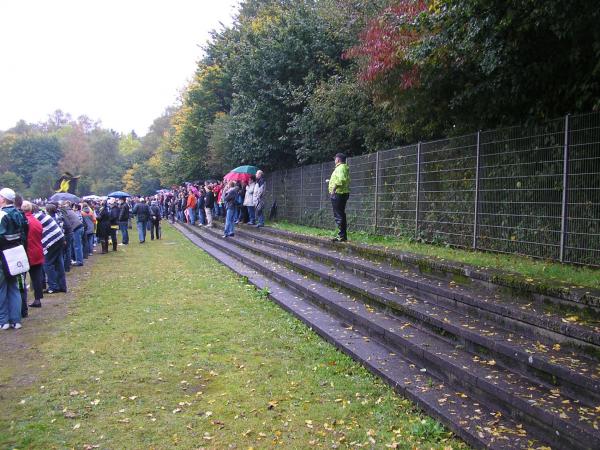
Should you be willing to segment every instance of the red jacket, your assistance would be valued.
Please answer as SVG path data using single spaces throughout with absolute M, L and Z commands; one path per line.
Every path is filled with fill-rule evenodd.
M 190 193 L 187 199 L 187 208 L 195 208 L 197 203 L 197 200 L 194 194 L 192 193 Z
M 26 212 L 25 215 L 29 225 L 27 240 L 27 247 L 26 251 L 29 261 L 30 266 L 39 265 L 44 263 L 44 257 L 42 243 L 42 226 L 38 219 L 33 216 L 31 212 Z

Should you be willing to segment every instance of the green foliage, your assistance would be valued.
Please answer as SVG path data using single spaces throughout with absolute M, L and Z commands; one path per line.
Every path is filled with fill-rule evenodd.
M 296 153 L 299 163 L 329 161 L 336 152 L 343 152 L 349 155 L 358 155 L 391 147 L 395 143 L 394 138 L 386 124 L 391 121 L 386 112 L 375 107 L 368 91 L 354 80 L 344 80 L 339 77 L 332 77 L 321 83 L 311 92 L 307 93 L 303 103 L 306 104 L 301 114 L 296 115 L 291 122 L 290 129 L 298 136 Z
M 359 57 L 364 74 L 373 88 L 379 104 L 387 108 L 394 117 L 393 126 L 405 139 L 416 140 L 441 134 L 471 132 L 480 128 L 495 128 L 500 125 L 552 118 L 566 113 L 585 112 L 600 107 L 600 27 L 600 4 L 583 0 L 534 2 L 487 0 L 446 0 L 431 2 L 430 7 L 417 14 L 406 13 L 422 2 L 403 0 L 381 13 L 362 34 L 362 42 L 349 53 Z
M 9 175 L 8 180 L 15 183 L 30 198 L 47 198 L 53 194 L 53 184 L 64 171 L 80 176 L 77 195 L 97 194 L 104 195 L 111 191 L 124 189 L 125 184 L 132 189 L 133 194 L 153 195 L 161 186 L 162 164 L 161 156 L 166 154 L 167 141 L 172 134 L 172 120 L 176 108 L 169 108 L 154 121 L 147 134 L 140 138 L 134 131 L 124 135 L 101 127 L 100 123 L 82 115 L 75 119 L 69 114 L 59 110 L 51 114 L 46 123 L 32 124 L 20 120 L 14 128 L 0 133 L 0 173 L 12 172 L 17 178 Z M 127 183 L 127 179 L 136 180 L 133 184 Z
M 182 103 L 172 122 L 174 131 L 169 140 L 169 150 L 162 153 L 161 178 L 177 181 L 219 176 L 235 166 L 246 163 L 259 165 L 266 170 L 296 165 L 298 161 L 321 158 L 333 148 L 342 148 L 356 155 L 380 147 L 392 140 L 387 125 L 373 105 L 368 93 L 354 82 L 341 83 L 337 81 L 345 73 L 352 80 L 352 63 L 342 58 L 343 50 L 354 43 L 358 32 L 365 22 L 365 11 L 370 11 L 381 2 L 353 2 L 333 0 L 313 1 L 256 1 L 241 2 L 239 15 L 233 26 L 214 33 L 205 50 L 207 56 L 199 63 L 196 76 L 183 95 Z M 319 107 L 324 99 L 328 103 L 313 114 L 312 107 Z M 341 127 L 338 119 L 346 122 Z
M 58 140 L 55 136 L 39 135 L 26 136 L 15 139 L 9 149 L 8 156 L 9 159 L 8 164 L 10 170 L 18 174 L 23 180 L 27 186 L 32 182 L 32 175 L 40 166 L 56 166 L 62 156 L 62 150 Z
M 4 171 L 0 176 L 0 187 L 7 187 L 12 189 L 16 192 L 21 194 L 25 191 L 26 186 L 23 180 L 16 173 L 9 171 Z

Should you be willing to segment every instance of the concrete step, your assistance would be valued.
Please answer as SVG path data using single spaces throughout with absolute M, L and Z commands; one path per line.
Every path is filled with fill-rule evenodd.
M 351 272 L 335 267 L 331 267 L 288 251 L 285 245 L 266 246 L 251 235 L 239 232 L 235 242 L 247 250 L 259 253 L 284 264 L 292 264 L 294 268 L 319 278 L 325 282 L 342 287 L 353 294 L 386 307 L 393 312 L 414 319 L 437 332 L 441 332 L 453 337 L 454 342 L 487 359 L 494 358 L 530 377 L 535 377 L 539 382 L 556 384 L 565 392 L 580 400 L 586 406 L 596 406 L 600 397 L 600 364 L 582 354 L 560 346 L 545 345 L 525 335 L 517 334 L 503 328 L 493 321 L 485 320 L 456 308 L 454 304 L 440 304 L 421 297 L 419 292 L 408 291 L 397 285 L 392 289 L 376 281 L 356 276 L 356 272 Z
M 400 284 L 407 288 L 417 290 L 423 295 L 429 295 L 431 299 L 446 299 L 459 304 L 484 317 L 492 317 L 506 327 L 522 333 L 532 333 L 543 342 L 564 343 L 583 348 L 587 352 L 600 356 L 600 315 L 594 312 L 598 319 L 598 324 L 588 326 L 570 322 L 564 318 L 570 314 L 553 312 L 550 310 L 562 307 L 551 308 L 546 300 L 530 297 L 522 298 L 514 295 L 513 291 L 506 293 L 486 289 L 479 284 L 443 279 L 414 270 L 396 267 L 389 263 L 375 260 L 349 252 L 345 244 L 328 243 L 324 240 L 268 228 L 239 227 L 238 235 L 249 235 L 266 243 L 285 246 L 291 250 L 301 252 L 307 256 L 360 271 L 393 284 Z
M 593 409 L 584 406 L 576 399 L 572 399 L 555 389 L 534 382 L 491 360 L 484 360 L 451 344 L 445 339 L 423 327 L 416 321 L 411 321 L 377 311 L 358 301 L 302 274 L 296 273 L 284 265 L 264 259 L 247 249 L 241 249 L 243 239 L 221 239 L 213 233 L 206 232 L 201 235 L 207 242 L 236 257 L 272 278 L 308 296 L 315 302 L 343 318 L 368 331 L 371 336 L 381 340 L 417 363 L 425 365 L 428 371 L 459 389 L 466 390 L 486 403 L 498 408 L 506 415 L 511 415 L 527 424 L 530 432 L 538 436 L 556 435 L 555 440 L 565 448 L 589 448 L 587 442 L 598 442 L 599 436 L 593 425 L 597 415 Z M 275 256 L 263 248 L 264 257 Z
M 369 259 L 391 263 L 447 281 L 455 278 L 460 285 L 461 279 L 468 278 L 470 283 L 479 285 L 501 294 L 508 292 L 511 296 L 520 297 L 528 302 L 532 299 L 544 302 L 551 302 L 561 305 L 573 307 L 577 310 L 585 310 L 600 321 L 600 290 L 582 286 L 568 286 L 552 283 L 548 284 L 543 280 L 528 280 L 525 276 L 505 270 L 491 269 L 473 266 L 463 263 L 411 253 L 388 247 L 354 242 L 336 243 L 327 238 L 307 235 L 270 227 L 263 227 L 261 232 L 303 243 L 311 243 L 320 247 L 341 250 L 348 253 L 365 257 Z
M 536 442 L 523 426 L 493 408 L 489 408 L 466 393 L 457 391 L 450 386 L 429 374 L 426 370 L 394 352 L 385 345 L 370 337 L 358 328 L 340 320 L 338 316 L 332 314 L 310 302 L 296 291 L 266 276 L 253 268 L 242 259 L 233 256 L 211 245 L 205 240 L 181 225 L 173 225 L 193 243 L 235 272 L 245 277 L 259 289 L 269 288 L 269 298 L 305 323 L 326 340 L 359 362 L 390 385 L 396 392 L 412 401 L 427 413 L 443 423 L 458 436 L 474 448 L 509 449 L 531 448 Z

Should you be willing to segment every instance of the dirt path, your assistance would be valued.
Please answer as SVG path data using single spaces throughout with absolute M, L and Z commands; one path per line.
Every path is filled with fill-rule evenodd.
M 91 275 L 91 269 L 99 255 L 86 260 L 86 265 L 82 267 L 72 267 L 67 276 L 67 285 L 70 291 L 66 294 L 45 294 L 42 304 L 42 308 L 29 308 L 29 316 L 23 320 L 23 328 L 17 331 L 12 329 L 0 332 L 0 401 L 9 401 L 15 398 L 19 390 L 35 384 L 41 371 L 45 368 L 46 362 L 42 353 L 39 349 L 40 345 L 60 330 L 59 324 L 63 321 L 68 319 L 70 301 L 78 296 L 81 290 L 81 281 Z M 29 303 L 33 298 L 33 291 L 28 292 Z

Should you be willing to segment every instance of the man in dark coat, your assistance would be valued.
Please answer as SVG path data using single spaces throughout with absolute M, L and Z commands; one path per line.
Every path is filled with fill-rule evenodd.
M 131 212 L 136 216 L 137 222 L 137 226 L 139 241 L 141 243 L 145 243 L 146 233 L 147 229 L 147 225 L 150 218 L 150 211 L 145 199 L 142 197 L 139 203 L 136 204 Z
M 160 209 L 156 201 L 152 201 L 150 208 L 150 221 L 151 225 L 150 229 L 151 235 L 151 240 L 154 240 L 154 236 L 156 235 L 156 240 L 160 239 L 160 228 L 161 214 Z
M 119 229 L 121 233 L 122 239 L 122 244 L 127 246 L 129 242 L 128 229 L 128 224 L 130 212 L 129 206 L 125 199 L 120 200 L 120 212 L 118 221 L 119 225 Z
M 106 200 L 103 200 L 100 209 L 97 215 L 97 236 L 101 244 L 102 249 L 101 253 L 103 254 L 108 253 L 108 239 L 110 235 L 110 211 L 107 204 Z
M 120 207 L 117 202 L 113 200 L 110 204 L 110 233 L 112 244 L 113 251 L 117 251 L 117 232 L 119 228 Z

